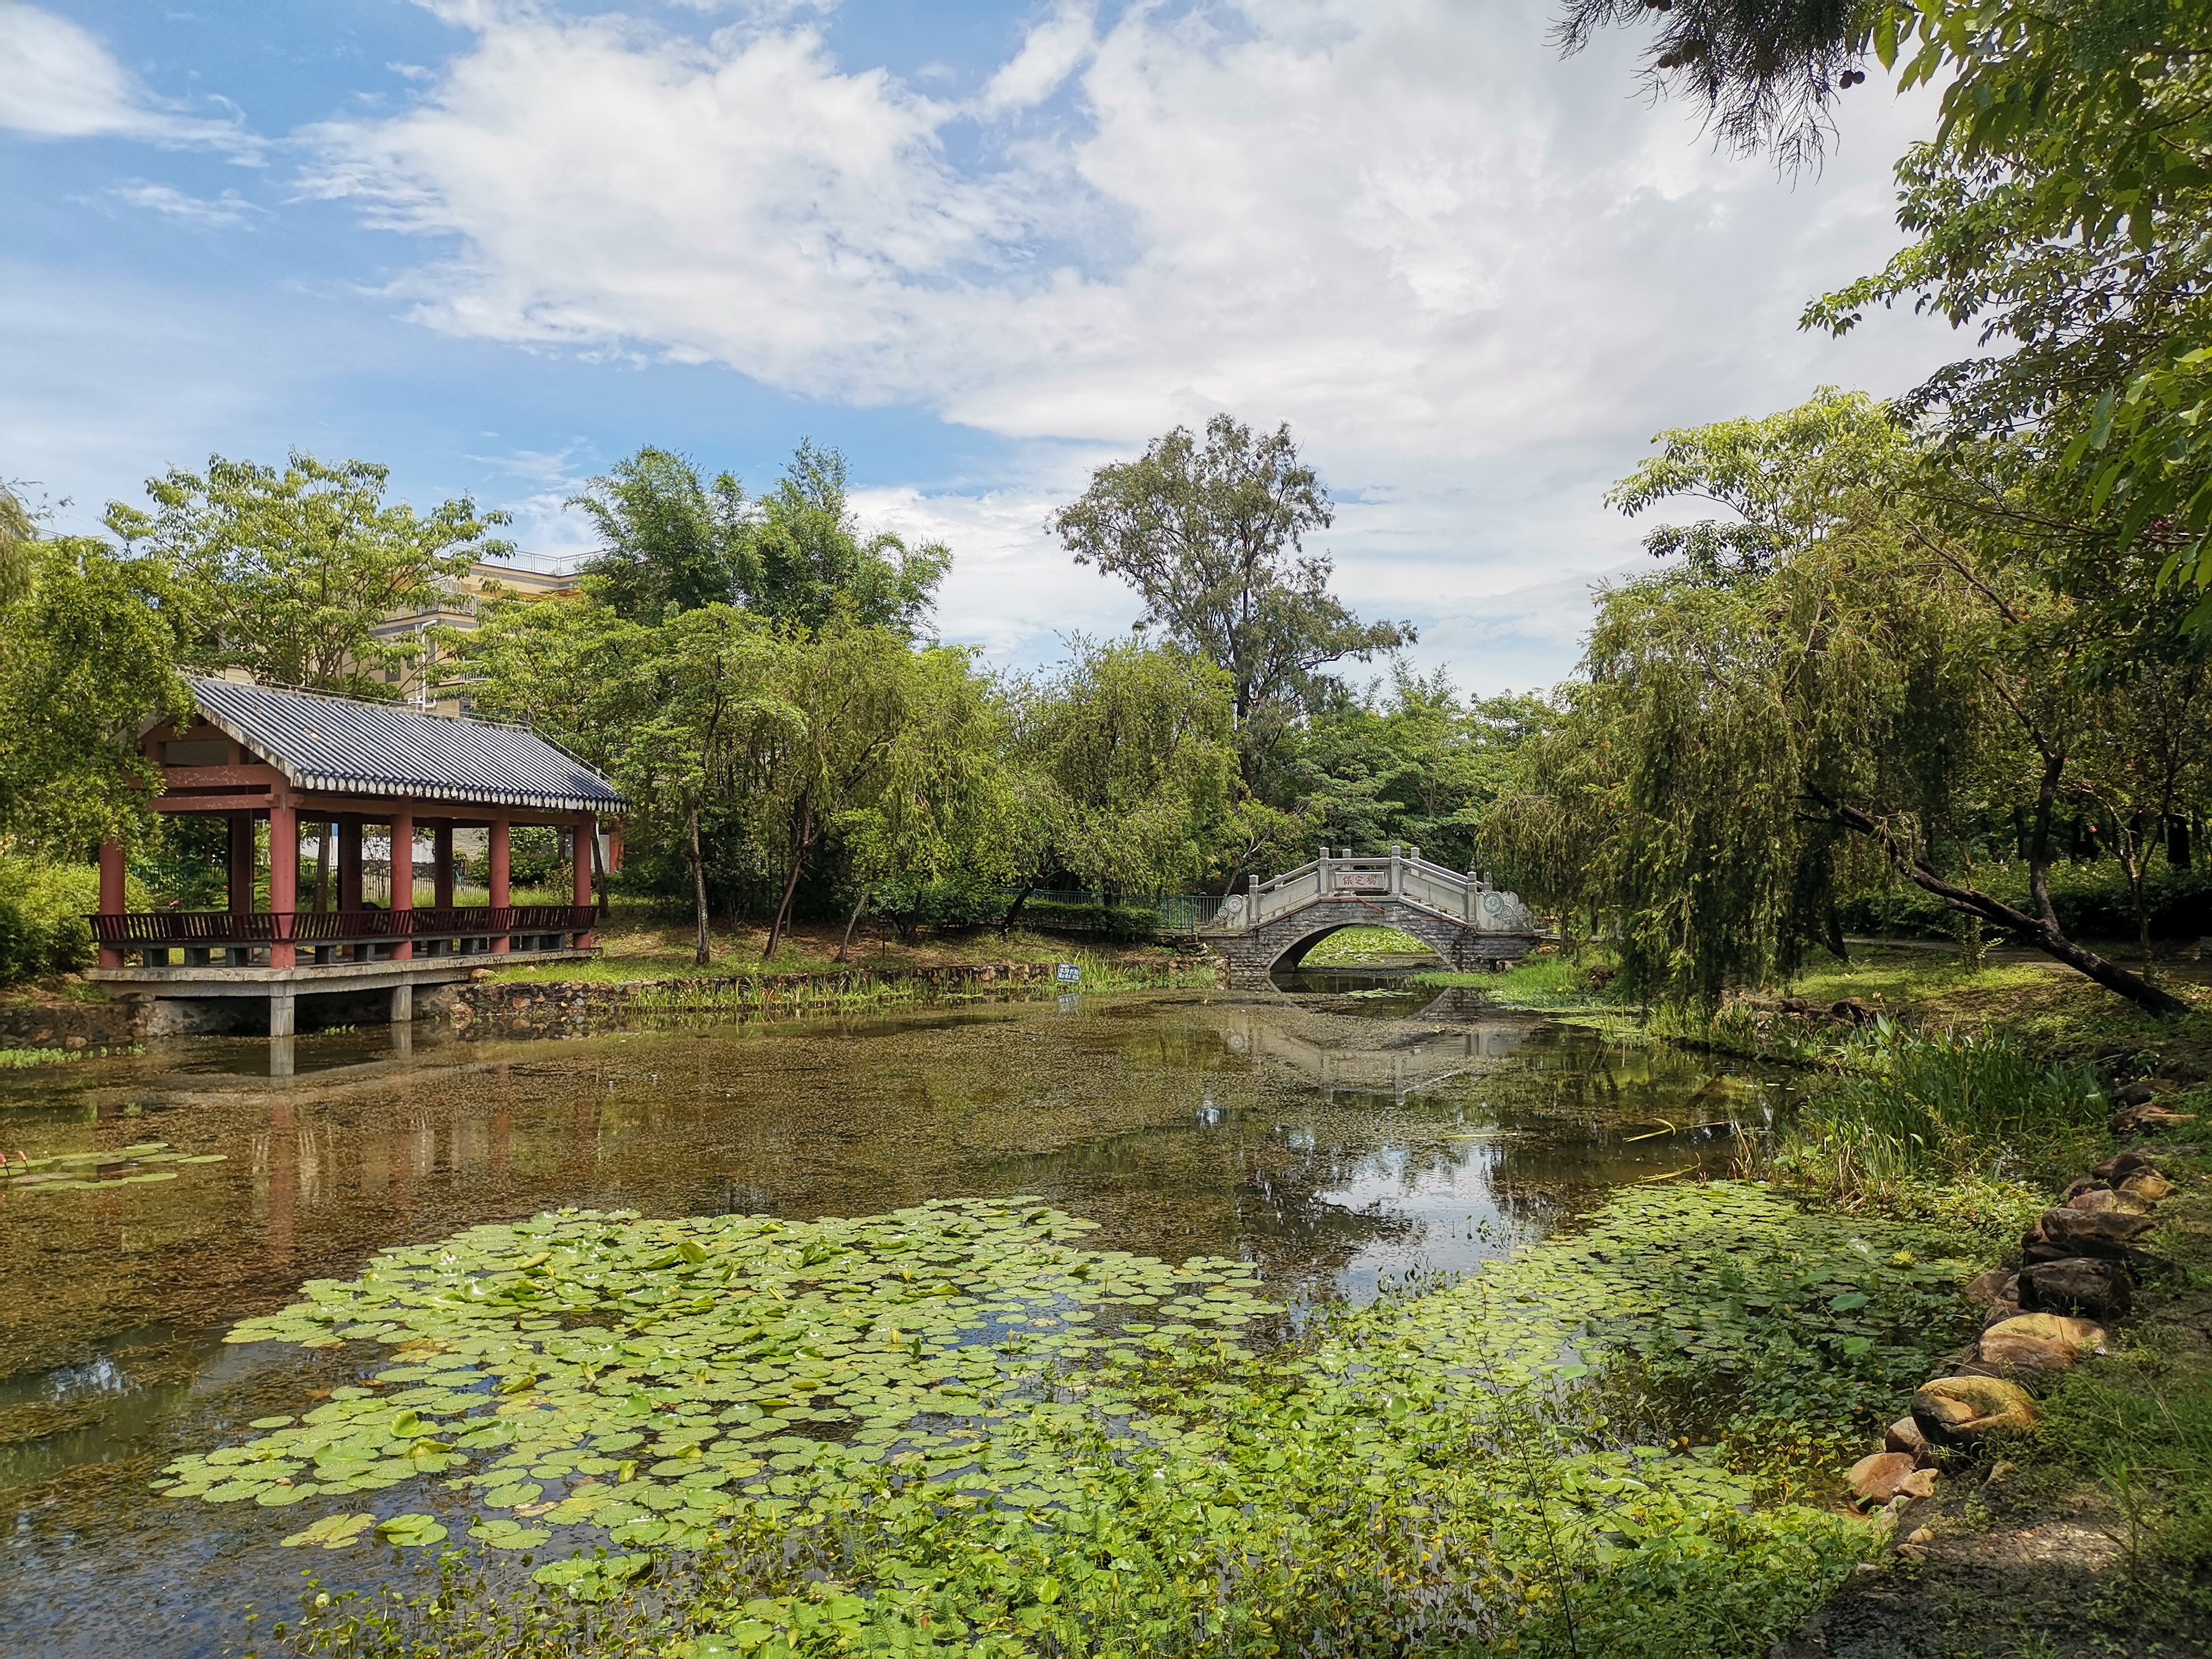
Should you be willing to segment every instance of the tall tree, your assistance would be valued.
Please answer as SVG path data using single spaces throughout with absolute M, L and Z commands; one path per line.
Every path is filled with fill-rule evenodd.
M 1579 897 L 1620 912 L 1627 966 L 1646 982 L 1703 999 L 1790 969 L 1820 924 L 1849 847 L 1863 847 L 1955 914 L 1992 924 L 2150 1011 L 2175 1012 L 2179 1000 L 2068 936 L 2050 898 L 2060 809 L 2087 783 L 2079 763 L 2094 739 L 2111 741 L 2112 668 L 2160 624 L 2155 564 L 2050 533 L 2049 472 L 2001 447 L 1968 453 L 1930 452 L 1893 427 L 1885 455 L 1872 404 L 1829 398 L 1815 411 L 1867 465 L 1862 489 L 1827 531 L 1758 566 L 1697 557 L 1606 594 L 1565 717 L 1528 752 L 1522 790 L 1503 804 L 1486 831 L 1507 866 L 1562 884 L 1559 850 L 1571 846 L 1586 860 Z M 2028 816 L 2026 902 L 2002 897 L 1975 870 L 1976 828 L 2017 807 Z M 1698 430 L 1664 434 L 1681 489 L 1699 482 Z M 1724 474 L 1743 434 L 1734 422 L 1713 430 L 1711 479 Z M 1807 410 L 1772 418 L 1776 429 L 1803 428 Z
M 726 471 L 707 481 L 690 457 L 647 446 L 569 501 L 592 517 L 600 549 L 585 568 L 604 598 L 625 617 L 656 623 L 678 612 L 715 604 L 736 605 L 775 620 L 818 630 L 837 624 L 889 628 L 910 639 L 923 631 L 951 556 L 940 543 L 912 548 L 891 532 L 865 532 L 849 507 L 848 465 L 840 451 L 802 440 L 775 489 L 759 501 L 749 500 L 737 477 Z
M 1026 886 L 1061 871 L 1109 895 L 1158 893 L 1197 879 L 1211 860 L 1212 833 L 1230 800 L 1236 774 L 1229 684 L 1221 669 L 1176 647 L 1133 641 L 1101 644 L 1077 636 L 1071 660 L 1056 674 L 1010 687 L 1016 708 L 1015 762 L 1022 775 L 1021 828 L 1025 826 Z
M 848 465 L 841 452 L 802 440 L 775 489 L 761 503 L 744 602 L 763 614 L 819 630 L 839 623 L 889 629 L 910 639 L 923 633 L 952 556 L 942 544 L 928 543 L 912 549 L 891 532 L 865 532 L 848 505 Z
M 139 735 L 149 716 L 188 714 L 190 699 L 173 667 L 181 650 L 174 585 L 167 568 L 155 559 L 122 557 L 99 539 L 25 537 L 20 542 L 20 576 L 9 595 L 0 595 L 0 841 L 36 854 L 78 858 L 90 844 L 104 840 L 139 841 L 152 826 L 149 805 L 161 780 L 141 752 Z
M 1416 638 L 1411 623 L 1364 623 L 1330 592 L 1331 561 L 1302 552 L 1305 535 L 1334 521 L 1330 500 L 1316 471 L 1301 460 L 1286 424 L 1257 438 L 1249 428 L 1223 413 L 1208 420 L 1203 441 L 1182 427 L 1152 441 L 1139 459 L 1101 466 L 1084 495 L 1047 521 L 1077 561 L 1129 582 L 1145 603 L 1143 623 L 1197 658 L 1221 665 L 1230 678 L 1231 708 L 1248 781 L 1269 746 L 1310 704 L 1328 665 L 1399 647 Z
M 690 459 L 648 445 L 595 479 L 566 503 L 588 515 L 599 537 L 599 550 L 582 568 L 600 582 L 606 600 L 624 617 L 656 624 L 674 611 L 741 602 L 748 580 L 752 526 L 749 504 L 738 479 L 726 471 L 705 482 Z
M 656 628 L 622 617 L 610 605 L 580 599 L 498 607 L 464 646 L 483 711 L 524 723 L 603 769 L 631 801 L 633 837 L 678 848 L 690 878 L 696 964 L 711 959 L 707 824 L 728 823 L 763 833 L 769 817 L 757 781 L 762 763 L 799 739 L 806 717 L 785 697 L 793 678 L 790 641 L 769 623 L 726 605 L 679 612 Z
M 443 502 L 425 516 L 406 503 L 386 503 L 387 468 L 356 459 L 331 466 L 295 450 L 284 470 L 213 456 L 203 475 L 173 470 L 146 486 L 156 507 L 151 514 L 112 501 L 106 522 L 123 541 L 166 562 L 190 592 L 200 632 L 186 647 L 191 659 L 205 665 L 240 665 L 267 682 L 371 697 L 397 696 L 392 678 L 416 653 L 414 641 L 379 639 L 374 630 L 394 615 L 434 604 L 447 582 L 480 560 L 512 550 L 488 532 L 508 521 L 504 513 L 480 513 L 467 496 Z

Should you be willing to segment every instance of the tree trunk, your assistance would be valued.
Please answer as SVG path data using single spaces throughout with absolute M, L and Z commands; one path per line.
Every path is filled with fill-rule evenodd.
M 2166 822 L 2166 848 L 2168 866 L 2174 870 L 2189 870 L 2191 866 L 2191 848 L 2190 823 L 2185 814 L 2169 814 Z
M 1838 960 L 1848 963 L 1850 958 L 1839 913 L 1832 899 L 1825 906 L 1824 929 L 1827 947 Z
M 688 854 L 694 875 L 696 930 L 695 965 L 703 967 L 709 964 L 711 947 L 708 896 L 703 872 L 703 858 L 700 833 L 700 806 L 696 795 L 688 797 Z
M 771 961 L 778 950 L 790 914 L 795 892 L 812 839 L 812 821 L 810 805 L 802 798 L 788 878 L 772 924 L 763 961 Z
M 853 908 L 836 959 L 842 963 L 848 961 L 850 947 L 857 924 L 872 892 L 872 886 L 863 888 Z
M 2187 1004 L 2156 986 L 2066 938 L 2051 911 L 2045 861 L 2038 859 L 2031 873 L 2042 916 L 2031 915 L 1984 893 L 1949 882 L 1936 872 L 1926 860 L 1908 855 L 1881 822 L 1856 806 L 1840 805 L 1834 809 L 1844 825 L 1881 844 L 1899 872 L 1957 911 L 1983 918 L 2020 936 L 2025 942 L 2157 1016 L 2166 1018 L 2187 1012 Z M 2047 846 L 2048 800 L 2039 813 L 2038 843 Z M 2046 775 L 2055 781 L 2055 771 L 2046 769 Z
M 1000 927 L 1002 936 L 1011 932 L 1016 924 L 1028 897 L 1034 890 L 1032 886 L 1025 885 L 1018 894 L 1002 922 Z

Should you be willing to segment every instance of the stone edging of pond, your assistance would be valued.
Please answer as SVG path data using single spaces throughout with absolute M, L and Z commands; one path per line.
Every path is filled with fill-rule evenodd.
M 2032 1430 L 2039 1421 L 2034 1396 L 2083 1360 L 2108 1352 L 2103 1324 L 2129 1312 L 2138 1288 L 2138 1273 L 2150 1262 L 2136 1242 L 2151 1229 L 2158 1204 L 2177 1189 L 2158 1160 L 2197 1155 L 2197 1147 L 2170 1145 L 2124 1150 L 2069 1186 L 2061 1203 L 2047 1211 L 2023 1237 L 2017 1265 L 1993 1267 L 1967 1285 L 1965 1294 L 1984 1307 L 1983 1328 L 1973 1344 L 1954 1358 L 1951 1370 L 1914 1392 L 1908 1411 L 1886 1431 L 1884 1448 L 1858 1461 L 1847 1474 L 1847 1483 L 1857 1499 L 1896 1522 L 1915 1501 L 1933 1498 L 1948 1456 L 1993 1437 Z M 2144 1127 L 2171 1127 L 2185 1120 L 2172 1112 L 2149 1121 L 2131 1107 L 2114 1118 L 2116 1133 Z M 1922 1528 L 1907 1534 L 1898 1547 L 1911 1554 L 1933 1535 Z

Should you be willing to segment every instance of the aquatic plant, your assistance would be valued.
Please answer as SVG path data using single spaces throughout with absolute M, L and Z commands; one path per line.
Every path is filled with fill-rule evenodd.
M 1248 1335 L 1275 1316 L 1242 1263 L 1164 1261 L 1076 1246 L 1085 1224 L 1025 1200 L 933 1204 L 865 1220 L 645 1219 L 574 1211 L 379 1256 L 357 1281 L 310 1285 L 307 1300 L 232 1333 L 323 1346 L 374 1340 L 401 1363 L 243 1443 L 178 1460 L 167 1490 L 216 1502 L 354 1498 L 291 1535 L 301 1547 L 466 1531 L 472 1573 L 525 1551 L 537 1588 L 479 1599 L 465 1640 L 447 1591 L 413 1604 L 328 1597 L 286 1637 L 302 1650 L 472 1651 L 492 1625 L 530 1638 L 514 1652 L 620 1651 L 606 1608 L 635 1618 L 638 1650 L 703 1656 L 923 1650 L 1170 1653 L 1413 1651 L 1513 1642 L 1524 1652 L 1727 1653 L 1772 1639 L 1869 1546 L 1858 1522 L 1789 1503 L 1760 1510 L 1759 1425 L 1794 1415 L 1824 1437 L 1861 1432 L 1954 1335 L 1959 1268 L 1735 1184 L 1625 1193 L 1575 1237 L 1552 1241 L 1455 1284 L 1318 1317 L 1294 1340 Z M 379 1523 L 353 1496 L 405 1486 L 417 1497 Z M 1654 1425 L 1696 1395 L 1700 1441 Z M 1607 1416 L 1626 1400 L 1653 1422 Z
M 177 1178 L 178 1169 L 148 1166 L 204 1164 L 226 1161 L 226 1155 L 219 1153 L 190 1155 L 173 1150 L 163 1141 L 146 1141 L 116 1150 L 59 1154 L 40 1158 L 0 1156 L 0 1193 L 100 1190 L 125 1185 L 167 1182 Z
M 1963 1195 L 1984 1210 L 1998 1230 L 2016 1230 L 2016 1212 L 2041 1207 L 2037 1195 L 2018 1184 L 2021 1176 L 2072 1170 L 2094 1160 L 2084 1143 L 2097 1144 L 2112 1106 L 2103 1082 L 2087 1064 L 2041 1060 L 2014 1037 L 1916 1032 L 1881 1018 L 1853 1039 L 1849 1073 L 1811 1093 L 1804 1109 L 1772 1149 L 1772 1168 L 1779 1176 L 1851 1209 L 1876 1204 L 1893 1210 L 1927 1209 L 1936 1183 L 1965 1184 Z

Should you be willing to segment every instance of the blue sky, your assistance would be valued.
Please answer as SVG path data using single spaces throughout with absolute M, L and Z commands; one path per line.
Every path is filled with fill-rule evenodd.
M 1257 424 L 1288 420 L 1340 500 L 1338 523 L 1318 540 L 1357 608 L 1419 625 L 1419 659 L 1480 690 L 1550 684 L 1571 669 L 1592 583 L 1638 567 L 1639 531 L 1601 504 L 1657 428 L 1785 406 L 1824 381 L 1893 392 L 1960 346 L 1936 325 L 1885 317 L 1840 344 L 1795 331 L 1804 298 L 1876 264 L 1893 246 L 1887 167 L 1929 112 L 1872 83 L 1844 106 L 1841 148 L 1818 179 L 1714 155 L 1687 112 L 1638 99 L 1628 41 L 1561 64 L 1544 43 L 1545 8 L 1513 0 L 1280 0 L 1261 4 L 528 3 L 462 0 L 161 5 L 0 2 L 0 176 L 13 231 L 0 254 L 0 477 L 31 481 L 72 529 L 161 469 L 221 453 L 277 460 L 288 446 L 390 464 L 398 491 L 424 504 L 461 491 L 514 512 L 524 546 L 573 556 L 585 531 L 561 498 L 641 442 L 678 447 L 763 485 L 801 434 L 846 450 L 867 519 L 954 548 L 940 628 L 1015 666 L 1051 659 L 1064 632 L 1121 629 L 1135 612 L 1126 590 L 1070 565 L 1042 525 L 1098 463 L 1223 407 Z

